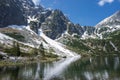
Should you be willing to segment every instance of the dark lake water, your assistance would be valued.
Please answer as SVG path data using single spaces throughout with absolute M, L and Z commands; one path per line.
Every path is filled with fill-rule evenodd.
M 120 80 L 120 57 L 96 57 L 92 58 L 86 58 L 82 59 L 74 58 L 61 59 L 63 60 L 47 63 L 39 63 L 27 65 L 18 66 L 14 66 L 10 67 L 11 66 L 5 67 L 0 67 L 0 80 Z

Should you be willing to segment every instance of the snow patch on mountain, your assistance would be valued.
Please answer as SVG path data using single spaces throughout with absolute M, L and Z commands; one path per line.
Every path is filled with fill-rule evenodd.
M 31 0 L 33 1 L 35 5 L 39 5 L 41 0 Z
M 19 26 L 17 25 L 10 25 L 7 27 L 11 28 L 21 30 L 24 28 L 26 28 L 26 26 L 24 25 Z
M 78 56 L 75 52 L 71 51 L 66 48 L 64 47 L 66 46 L 62 46 L 64 45 L 60 43 L 47 37 L 42 31 L 43 30 L 39 29 L 39 35 L 43 38 L 44 38 L 47 43 L 54 49 L 56 53 L 54 53 L 60 56 L 64 56 L 69 57 Z
M 28 23 L 32 22 L 30 21 L 39 22 L 37 18 L 35 18 L 35 16 L 30 17 L 32 16 L 28 16 L 28 20 L 27 18 Z
M 106 18 L 96 25 L 96 28 L 103 27 L 113 27 L 111 28 L 118 26 L 116 25 L 120 25 L 120 11 L 117 11 L 116 13 L 111 16 L 107 18 Z
M 86 32 L 88 31 L 85 31 L 81 38 L 82 39 L 86 39 L 91 38 L 95 39 L 96 37 L 96 36 L 92 34 L 93 35 L 90 35 Z
M 96 28 L 94 33 L 101 39 L 103 39 L 103 36 L 104 34 L 113 32 L 117 30 L 120 30 L 120 11 L 117 11 L 116 13 L 111 16 L 107 18 L 106 18 L 96 25 L 95 28 Z
M 11 37 L 5 35 L 1 33 L 0 34 L 0 43 L 5 44 L 3 43 L 7 44 L 11 44 L 13 40 L 13 38 L 9 38 Z
M 112 41 L 109 42 L 115 50 L 116 51 L 118 51 L 117 47 L 116 47 Z
M 75 52 L 71 51 L 64 47 L 66 46 L 56 41 L 51 39 L 45 35 L 41 29 L 39 29 L 39 33 L 37 34 L 29 28 L 31 27 L 29 26 L 22 26 L 14 25 L 10 25 L 9 27 L 14 29 L 21 30 L 28 30 L 29 32 L 29 34 L 36 36 L 38 36 L 31 39 L 30 37 L 30 41 L 32 41 L 32 43 L 34 43 L 34 42 L 38 44 L 39 44 L 43 43 L 44 47 L 48 49 L 51 47 L 51 49 L 52 47 L 55 51 L 54 55 L 55 53 L 56 55 L 64 57 L 64 56 L 69 57 L 78 56 Z M 30 43 L 26 43 L 26 44 L 31 46 L 34 47 L 38 47 L 38 46 Z M 65 33 L 63 34 L 66 34 L 66 30 Z M 37 39 L 39 38 L 42 40 Z M 29 38 L 29 35 L 28 36 Z
M 23 44 L 27 46 L 33 47 L 35 46 L 29 43 L 20 42 L 6 35 L 2 33 L 0 33 L 0 43 L 7 45 L 11 45 L 9 46 L 13 45 L 13 41 L 16 41 L 20 43 L 21 44 Z M 18 27 L 17 29 L 19 29 Z M 12 25 L 12 27 L 13 27 L 13 26 Z M 15 27 L 16 27 L 16 26 L 15 25 Z

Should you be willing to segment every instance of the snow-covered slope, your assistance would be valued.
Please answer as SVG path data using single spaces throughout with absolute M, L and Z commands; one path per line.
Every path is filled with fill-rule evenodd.
M 49 45 L 48 47 L 47 43 L 44 42 L 44 41 L 40 36 L 30 29 L 30 26 L 20 25 L 22 26 L 14 25 L 9 25 L 8 28 L 11 28 L 15 30 L 18 30 L 20 35 L 24 36 L 25 39 L 24 42 L 20 42 L 27 45 L 29 45 L 27 46 L 38 48 L 41 43 L 43 43 L 45 48 L 49 49 Z
M 111 16 L 103 20 L 95 26 L 97 27 L 95 28 L 106 27 L 119 27 L 115 25 L 120 25 L 120 11 L 118 11 Z
M 47 43 L 54 49 L 57 55 L 61 56 L 65 56 L 70 57 L 77 56 L 77 54 L 75 52 L 71 51 L 64 47 L 66 46 L 56 41 L 51 39 L 44 34 L 40 28 L 39 32 L 39 35 L 43 38 L 44 38 Z
M 0 34 L 0 43 L 8 45 L 9 44 L 11 44 L 14 39 L 7 36 L 1 33 Z
M 0 44 L 3 44 L 7 46 L 12 46 L 14 41 L 27 46 L 31 47 L 35 47 L 34 43 L 33 45 L 34 41 L 33 43 L 27 42 L 22 42 L 15 39 L 9 36 L 2 33 L 0 33 Z M 19 30 L 22 32 L 24 32 L 21 30 L 25 30 L 23 29 L 28 27 L 24 26 L 20 26 L 14 25 L 10 25 L 9 28 L 11 28 Z M 36 39 L 36 43 L 40 44 L 40 40 L 38 43 Z M 29 36 L 29 35 L 28 34 L 28 36 Z M 33 39 L 34 39 L 34 38 L 33 37 Z
M 103 20 L 95 26 L 96 30 L 95 28 L 95 33 L 98 37 L 105 38 L 101 35 L 107 34 L 105 33 L 113 32 L 120 29 L 120 11 L 118 11 L 111 16 Z
M 51 39 L 44 34 L 42 30 L 43 29 L 39 29 L 38 33 L 39 32 L 37 35 L 34 31 L 33 32 L 30 28 L 30 26 L 23 26 L 11 25 L 7 27 L 14 29 L 15 29 L 20 31 L 20 35 L 21 34 L 25 37 L 26 41 L 27 42 L 22 42 L 20 43 L 29 44 L 27 45 L 33 47 L 38 48 L 41 43 L 43 43 L 43 45 L 48 51 L 51 47 L 54 51 L 53 53 L 59 56 L 64 57 L 64 56 L 69 57 L 78 56 L 76 53 L 67 49 L 66 46 L 56 41 Z M 1 34 L 0 35 L 1 36 L 6 37 L 8 39 L 12 39 L 12 38 L 5 36 L 7 35 Z M 4 38 L 2 41 L 6 41 Z

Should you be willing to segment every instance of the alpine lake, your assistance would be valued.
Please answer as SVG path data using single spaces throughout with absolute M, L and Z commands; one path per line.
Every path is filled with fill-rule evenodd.
M 6 66 L 0 67 L 0 80 L 120 80 L 120 57 L 116 56 L 107 56 L 103 57 L 97 56 L 99 57 L 79 58 L 74 57 L 72 58 L 64 58 L 58 61 L 48 62 L 35 63 L 31 64 L 27 64 L 16 66 Z

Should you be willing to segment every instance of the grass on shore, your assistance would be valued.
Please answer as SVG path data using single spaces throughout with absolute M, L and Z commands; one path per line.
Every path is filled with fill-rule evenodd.
M 6 60 L 0 60 L 0 67 L 7 66 L 16 66 L 20 65 L 29 64 L 40 62 L 50 62 L 59 60 L 59 58 L 52 58 L 48 57 L 44 57 L 40 59 L 29 58 L 31 59 L 25 60 L 20 60 L 16 61 Z

